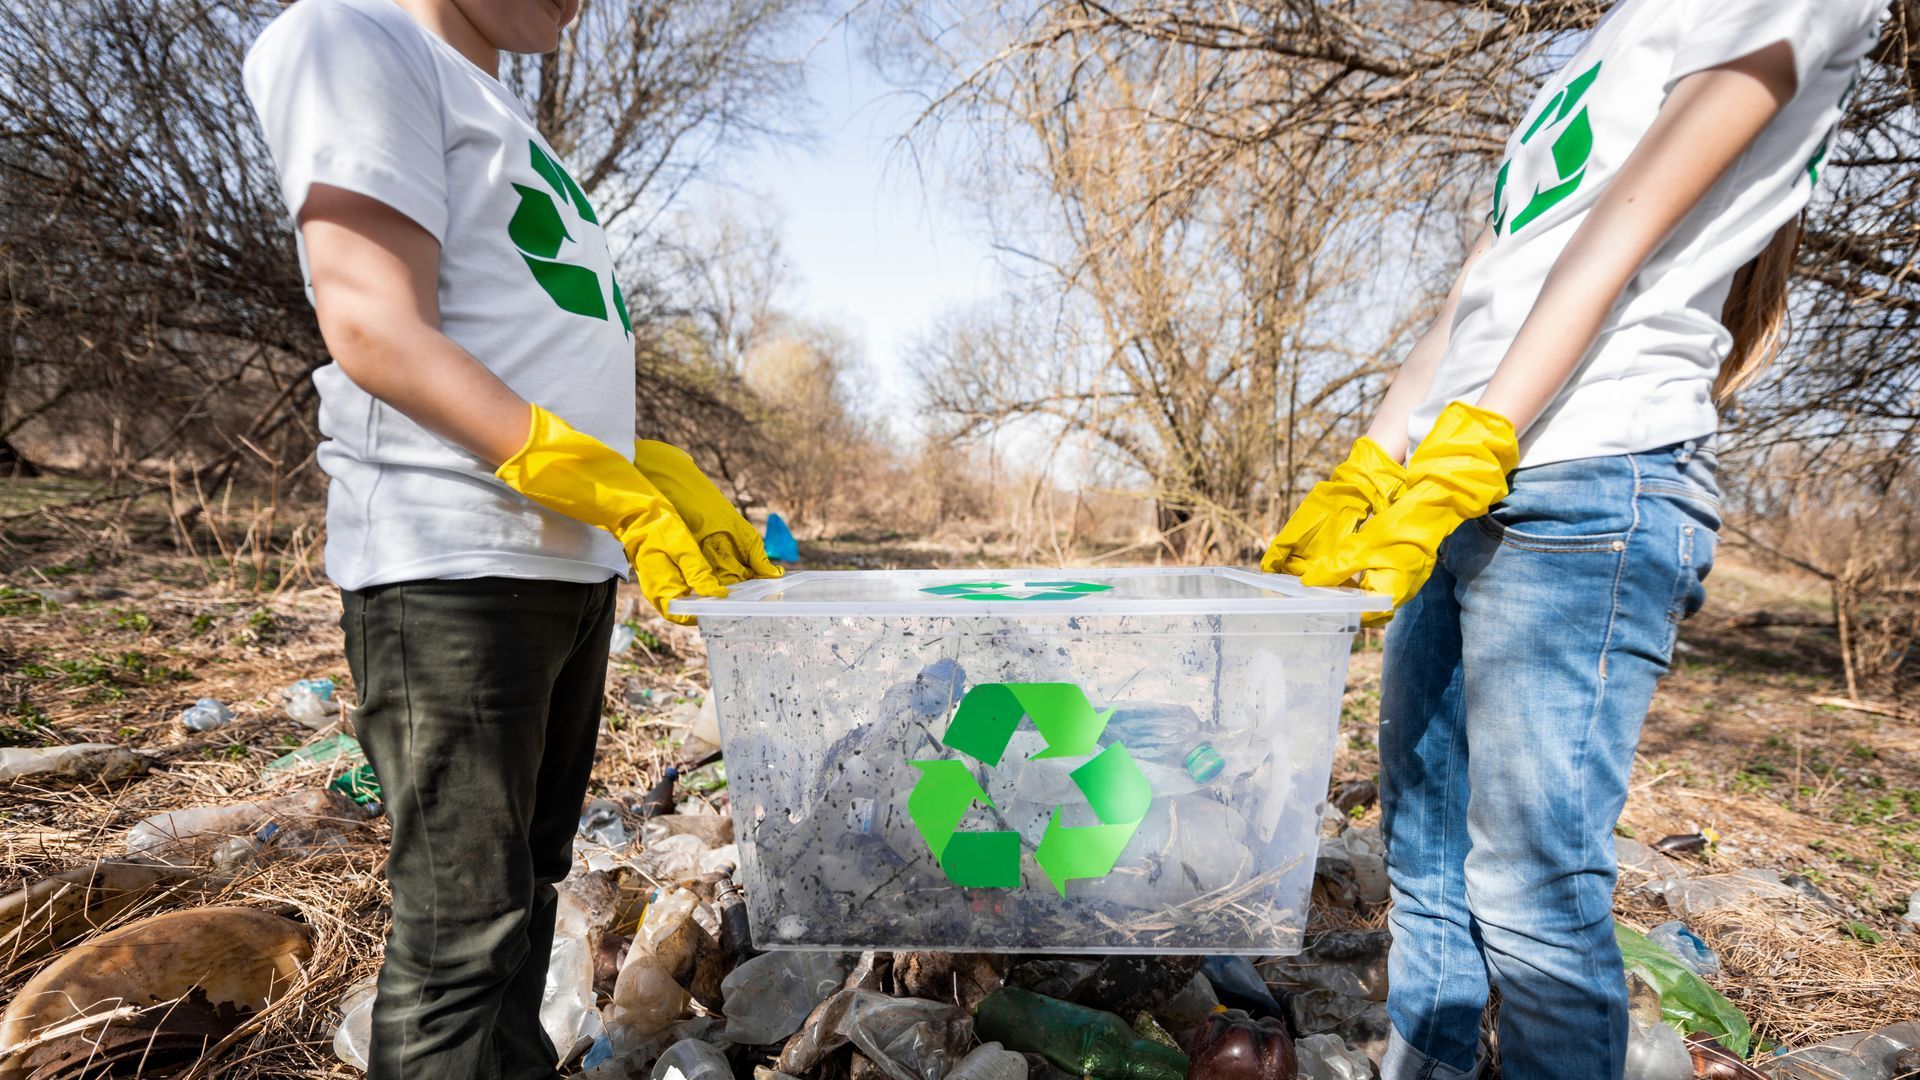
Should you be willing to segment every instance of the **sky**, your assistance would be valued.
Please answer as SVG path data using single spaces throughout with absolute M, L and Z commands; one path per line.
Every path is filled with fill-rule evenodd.
M 836 323 L 861 344 L 866 367 L 873 375 L 875 415 L 893 418 L 910 427 L 914 384 L 902 357 L 912 337 L 925 331 L 941 310 L 989 295 L 996 283 L 992 253 L 965 207 L 945 204 L 937 190 L 928 190 L 897 142 L 917 111 L 917 101 L 893 91 L 867 61 L 857 35 L 840 28 L 827 35 L 809 54 L 808 85 L 814 103 L 817 137 L 811 146 L 770 145 L 733 160 L 726 169 L 726 186 L 770 202 L 783 236 L 784 255 L 795 284 L 783 306 Z

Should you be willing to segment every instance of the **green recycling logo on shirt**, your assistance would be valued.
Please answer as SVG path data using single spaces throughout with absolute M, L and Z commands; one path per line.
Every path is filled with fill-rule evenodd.
M 1080 827 L 1064 827 L 1061 807 L 1055 806 L 1034 859 L 1063 898 L 1068 880 L 1105 877 L 1110 872 L 1147 813 L 1152 798 L 1151 785 L 1124 745 L 1116 741 L 1101 749 L 1098 741 L 1113 711 L 1095 711 L 1080 686 L 1068 683 L 992 683 L 975 686 L 961 701 L 941 743 L 990 769 L 997 768 L 1021 719 L 1030 719 L 1047 744 L 1033 759 L 1093 756 L 1069 774 L 1100 824 Z M 958 826 L 975 802 L 995 807 L 965 759 L 911 760 L 910 765 L 922 774 L 907 798 L 908 815 L 951 882 L 968 888 L 1014 888 L 1021 883 L 1021 837 L 1014 830 L 961 831 Z
M 528 143 L 532 166 L 552 191 L 516 183 L 512 185 L 520 199 L 508 225 L 508 234 L 540 287 L 565 312 L 605 321 L 609 315 L 599 276 L 590 268 L 558 259 L 563 243 L 574 239 L 563 218 L 560 207 L 569 204 L 583 223 L 598 227 L 597 217 L 584 193 L 564 168 L 530 139 Z M 617 280 L 611 283 L 613 304 L 625 333 L 631 338 L 630 319 Z
M 1507 219 L 1510 208 L 1505 190 L 1512 163 L 1511 159 L 1503 163 L 1497 175 L 1490 221 L 1496 236 L 1515 233 L 1574 193 L 1581 185 L 1593 145 L 1593 134 L 1587 108 L 1580 104 L 1600 72 L 1602 64 L 1597 62 L 1553 97 L 1521 138 L 1523 148 L 1546 127 L 1557 130 L 1550 150 L 1558 182 L 1544 188 L 1537 186 L 1526 204 L 1508 225 Z

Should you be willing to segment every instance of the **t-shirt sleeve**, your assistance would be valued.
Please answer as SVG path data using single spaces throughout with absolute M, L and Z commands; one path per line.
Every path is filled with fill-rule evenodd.
M 1774 44 L 1785 43 L 1792 49 L 1797 87 L 1805 87 L 1839 50 L 1849 47 L 1874 26 L 1887 0 L 1687 0 L 1689 9 L 1685 35 L 1669 77 L 1669 83 L 1696 72 L 1720 66 Z
M 259 37 L 244 65 L 244 85 L 264 130 L 289 213 L 296 221 L 314 183 L 351 190 L 391 206 L 442 240 L 448 217 L 444 128 L 437 86 L 432 80 L 431 59 L 398 38 L 368 14 L 340 4 L 308 0 L 288 10 Z

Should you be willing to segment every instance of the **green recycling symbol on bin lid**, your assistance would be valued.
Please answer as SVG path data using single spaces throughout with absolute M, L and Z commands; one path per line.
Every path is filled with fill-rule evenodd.
M 1090 582 L 1061 580 L 1026 582 L 1021 590 L 1008 583 L 988 581 L 955 583 L 924 588 L 919 591 L 927 594 L 958 599 L 977 601 L 1025 601 L 1070 600 L 1083 595 L 1111 590 L 1114 586 Z
M 991 769 L 998 766 L 1021 719 L 1029 717 L 1047 744 L 1033 759 L 1093 756 L 1069 774 L 1101 824 L 1071 828 L 1062 824 L 1062 807 L 1055 806 L 1034 859 L 1062 897 L 1069 879 L 1103 877 L 1111 871 L 1148 810 L 1152 796 L 1150 784 L 1123 744 L 1115 742 L 1100 750 L 1099 741 L 1113 710 L 1095 711 L 1080 687 L 1069 683 L 992 683 L 975 686 L 962 700 L 941 742 Z M 1009 888 L 1021 885 L 1021 837 L 1016 831 L 959 831 L 959 825 L 974 802 L 995 806 L 966 761 L 957 758 L 910 761 L 921 774 L 907 800 L 908 814 L 950 880 L 963 887 Z

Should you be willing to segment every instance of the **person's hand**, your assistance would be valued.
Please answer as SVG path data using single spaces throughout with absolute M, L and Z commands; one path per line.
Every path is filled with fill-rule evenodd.
M 1328 556 L 1370 516 L 1384 510 L 1400 491 L 1406 475 L 1404 467 L 1369 437 L 1361 437 L 1353 446 L 1347 459 L 1333 469 L 1329 478 L 1313 486 L 1272 541 L 1260 564 L 1264 572 L 1303 576 L 1311 563 Z
M 1518 463 L 1518 448 L 1515 427 L 1502 415 L 1457 401 L 1448 405 L 1409 459 L 1404 489 L 1391 504 L 1342 541 L 1328 557 L 1314 561 L 1301 579 L 1310 586 L 1337 586 L 1356 581 L 1361 589 L 1390 596 L 1396 609 L 1411 599 L 1430 577 L 1440 544 L 1464 521 L 1480 516 L 1508 493 L 1507 475 Z
M 761 536 L 701 470 L 687 452 L 664 442 L 645 440 L 635 442 L 634 465 L 669 501 L 695 537 L 699 547 L 723 586 L 757 578 L 775 578 L 783 575 L 783 570 L 767 558 Z
M 665 496 L 631 462 L 595 438 L 576 431 L 546 409 L 534 404 L 526 444 L 496 470 L 496 476 L 516 491 L 551 510 L 611 532 L 624 547 L 643 594 L 667 620 L 690 626 L 695 619 L 667 613 L 670 600 L 693 593 L 723 598 L 728 592 L 709 564 L 690 530 Z

